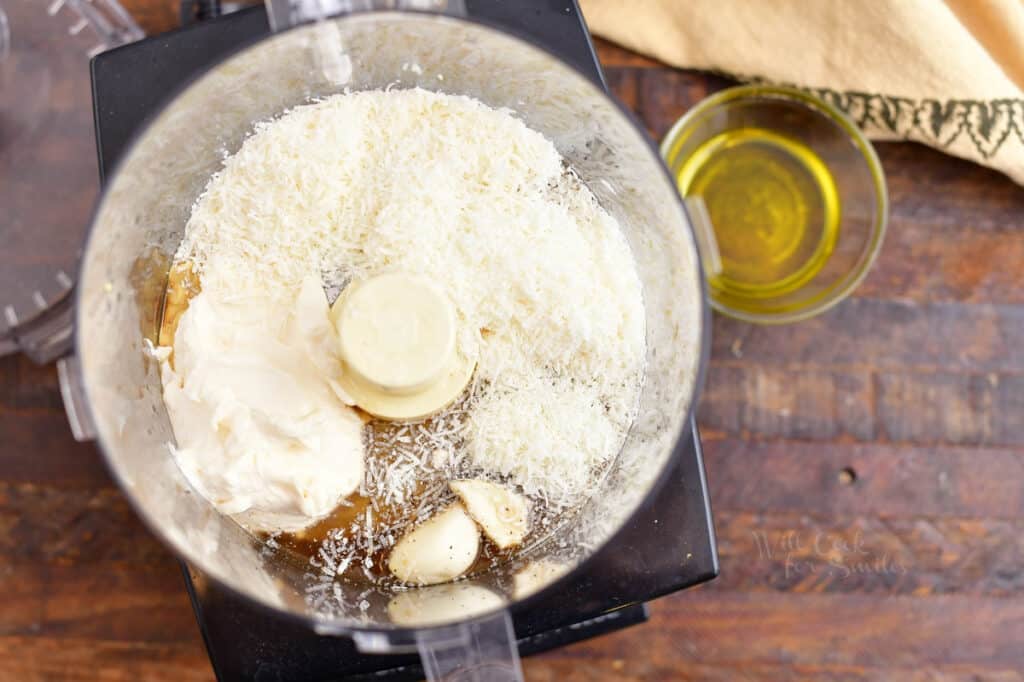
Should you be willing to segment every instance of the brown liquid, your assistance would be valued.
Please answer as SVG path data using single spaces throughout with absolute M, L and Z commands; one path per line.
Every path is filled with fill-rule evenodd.
M 314 525 L 297 533 L 283 533 L 273 536 L 263 536 L 264 541 L 269 541 L 284 551 L 288 558 L 302 566 L 309 564 L 311 560 L 322 567 L 324 562 L 320 555 L 325 545 L 335 542 L 331 537 L 335 532 L 349 538 L 362 533 L 361 529 L 356 532 L 351 531 L 351 527 L 363 525 L 366 512 L 373 505 L 370 498 L 356 494 L 349 497 L 350 505 L 339 506 L 329 515 Z M 345 570 L 336 572 L 335 577 L 356 584 L 376 585 L 396 582 L 387 570 L 387 563 L 393 544 L 370 547 L 357 547 L 349 554 L 345 554 Z M 512 560 L 519 552 L 519 548 L 502 550 L 484 536 L 481 546 L 481 550 L 466 575 L 485 572 L 504 562 Z M 373 518 L 376 527 L 404 528 L 411 529 L 416 525 L 416 519 L 405 510 L 397 510 L 391 514 Z M 393 534 L 396 542 L 402 534 Z M 368 567 L 365 563 L 367 559 L 371 560 Z
M 408 458 L 409 447 L 395 447 L 394 440 L 411 431 L 430 432 L 440 419 L 455 420 L 461 413 L 462 406 L 457 405 L 436 418 L 425 420 L 422 424 L 408 425 L 369 418 L 366 428 L 367 481 L 362 494 L 355 494 L 323 520 L 298 533 L 282 533 L 273 537 L 274 543 L 301 564 L 312 562 L 353 583 L 387 583 L 394 581 L 387 568 L 388 556 L 395 543 L 410 530 L 457 500 L 448 487 L 448 480 L 472 476 L 469 467 L 429 467 L 412 481 L 404 498 L 390 503 L 384 495 L 368 495 L 366 488 L 373 487 L 374 471 L 383 479 L 396 463 Z M 485 537 L 480 552 L 467 574 L 483 572 L 515 557 L 521 548 L 501 550 Z M 527 546 L 542 537 L 537 530 L 550 527 L 550 520 L 545 524 L 536 523 L 543 515 L 543 510 L 535 505 L 533 530 L 522 546 Z
M 191 262 L 179 261 L 172 265 L 168 274 L 166 291 L 161 306 L 161 316 L 158 328 L 157 345 L 166 346 L 172 346 L 172 352 L 169 361 L 173 368 L 173 341 L 181 317 L 187 309 L 191 299 L 200 292 L 200 284 L 198 276 L 194 273 Z

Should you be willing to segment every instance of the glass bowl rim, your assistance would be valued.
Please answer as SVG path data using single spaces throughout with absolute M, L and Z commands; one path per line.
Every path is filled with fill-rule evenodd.
M 874 218 L 872 222 L 870 241 L 863 251 L 860 265 L 848 274 L 845 283 L 821 298 L 795 310 L 778 313 L 753 313 L 733 308 L 718 301 L 709 288 L 708 294 L 711 307 L 729 317 L 758 324 L 785 324 L 811 318 L 831 308 L 849 296 L 865 278 L 877 258 L 888 226 L 889 204 L 886 180 L 881 163 L 871 143 L 849 116 L 824 99 L 804 90 L 789 86 L 761 84 L 749 84 L 730 87 L 704 98 L 677 120 L 662 139 L 658 148 L 663 160 L 671 169 L 670 150 L 682 135 L 709 114 L 740 102 L 768 99 L 784 100 L 800 104 L 838 125 L 859 152 L 872 177 L 875 202 Z

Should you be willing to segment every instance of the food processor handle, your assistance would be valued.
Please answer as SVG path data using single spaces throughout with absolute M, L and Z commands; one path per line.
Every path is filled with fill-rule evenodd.
M 510 615 L 506 610 L 498 614 L 485 619 L 419 632 L 416 637 L 417 646 L 428 682 L 523 682 L 517 646 Z
M 464 0 L 265 0 L 266 8 L 271 29 L 276 32 L 298 24 L 361 11 L 386 10 L 408 10 L 440 12 L 462 16 L 466 14 Z
M 504 610 L 496 614 L 447 626 L 420 629 L 414 632 L 412 641 L 405 638 L 396 639 L 392 633 L 356 631 L 350 634 L 360 652 L 374 654 L 419 653 L 427 682 L 524 682 L 510 613 Z

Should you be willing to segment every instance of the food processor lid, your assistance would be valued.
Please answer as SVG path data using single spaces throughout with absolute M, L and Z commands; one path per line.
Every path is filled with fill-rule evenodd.
M 76 265 L 98 189 L 89 76 L 89 59 L 100 52 L 142 38 L 145 34 L 115 0 L 12 0 L 0 6 L 0 206 L 4 207 L 0 220 L 0 356 L 46 342 L 43 337 L 70 332 L 65 325 L 46 324 L 56 307 L 67 303 L 75 275 Z M 50 357 L 29 351 L 38 360 Z

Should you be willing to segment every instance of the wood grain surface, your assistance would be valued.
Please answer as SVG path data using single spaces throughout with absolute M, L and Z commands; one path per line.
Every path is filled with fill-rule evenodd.
M 526 660 L 527 679 L 539 681 L 642 680 L 893 682 L 1019 682 L 1024 680 L 1024 237 L 1024 190 L 995 173 L 910 143 L 877 146 L 890 184 L 891 224 L 879 261 L 853 297 L 820 318 L 778 329 L 715 318 L 712 362 L 700 414 L 722 563 L 720 580 L 655 602 L 649 624 Z M 212 676 L 175 561 L 143 528 L 109 477 L 95 446 L 74 443 L 66 426 L 54 370 L 8 356 L 0 364 L 0 680 L 211 680 Z M 727 83 L 715 77 L 674 70 L 602 42 L 598 47 L 610 84 L 656 139 L 697 100 Z M 176 4 L 161 0 L 126 2 L 151 35 L 176 25 Z

